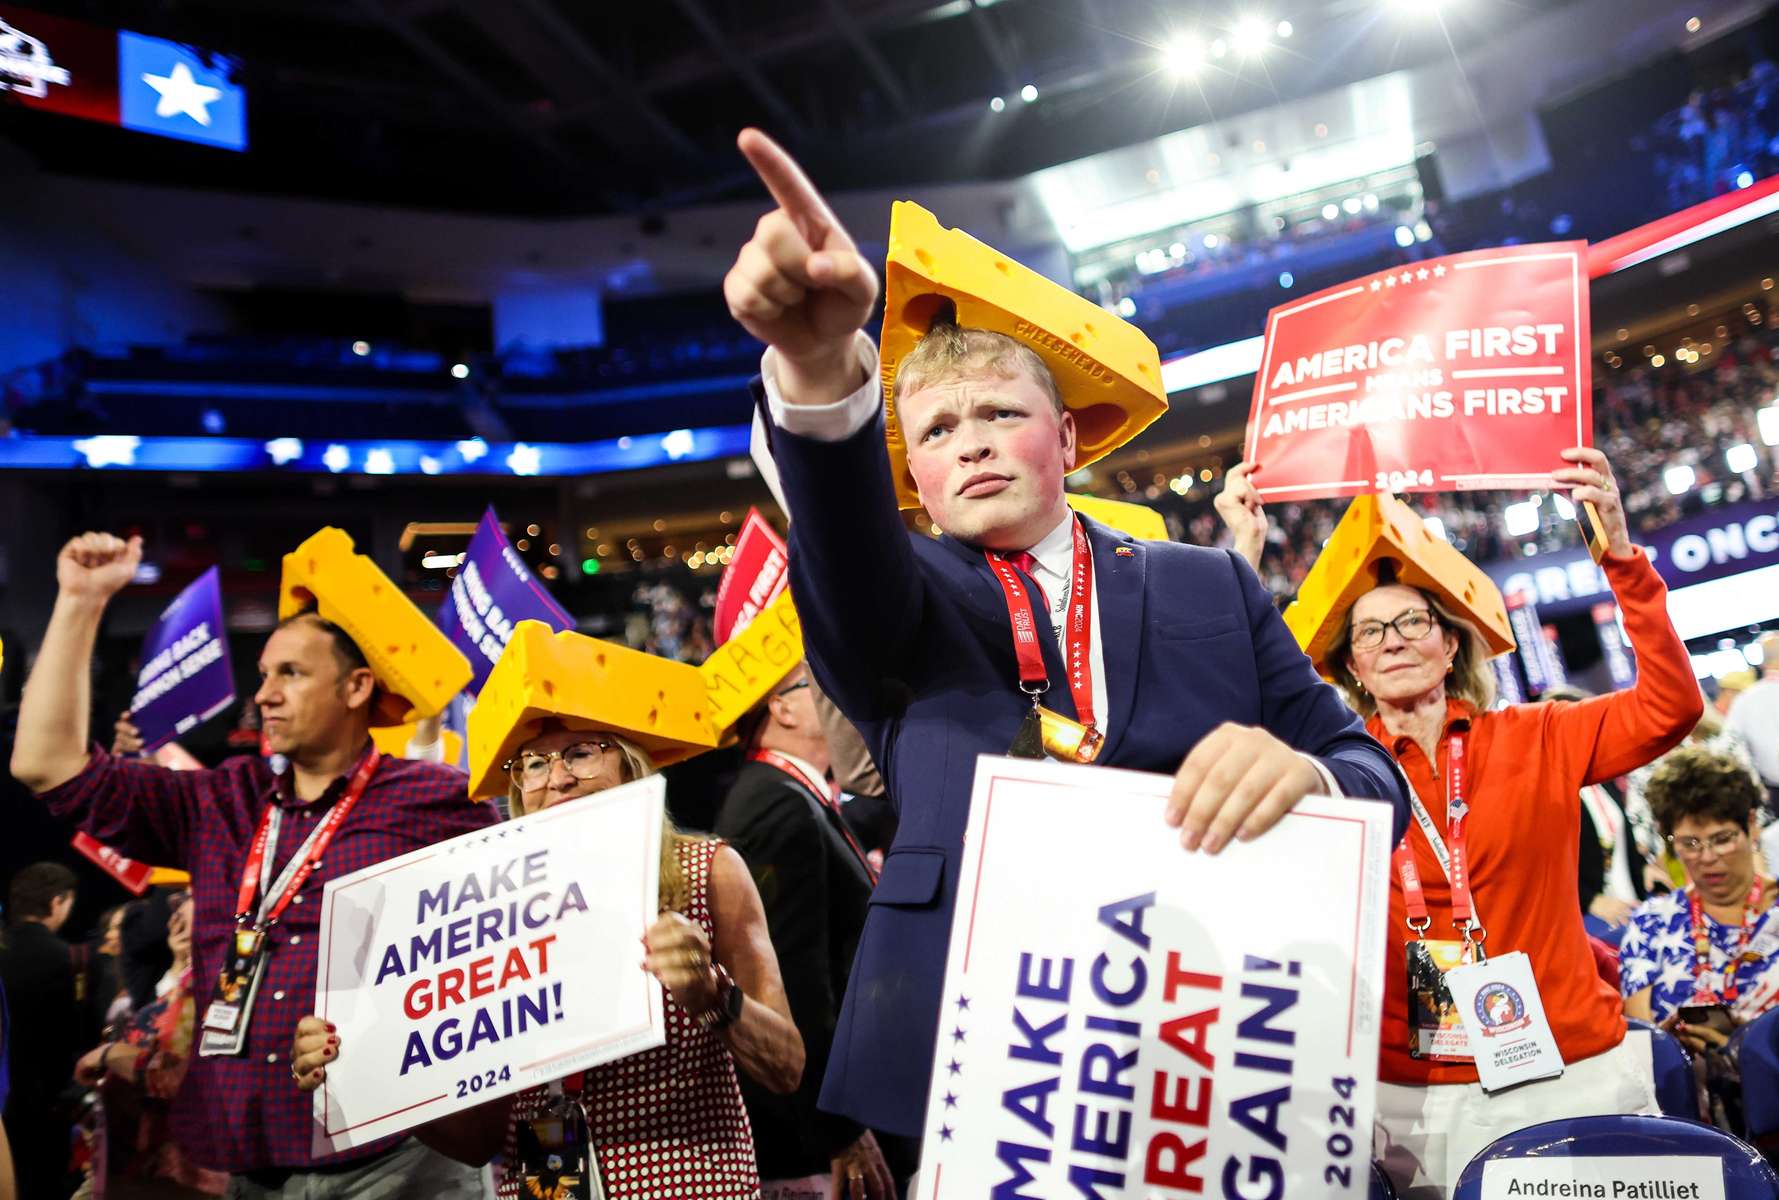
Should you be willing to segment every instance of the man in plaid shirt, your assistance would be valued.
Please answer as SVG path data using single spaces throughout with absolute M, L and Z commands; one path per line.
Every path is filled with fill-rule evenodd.
M 282 809 L 280 834 L 268 851 L 276 879 L 374 750 L 367 731 L 377 682 L 359 649 L 343 631 L 311 613 L 292 617 L 268 638 L 260 659 L 259 704 L 266 738 L 289 767 L 277 776 L 259 756 L 231 759 L 215 770 L 179 772 L 89 746 L 90 664 L 105 604 L 134 577 L 141 555 L 140 540 L 90 533 L 68 542 L 57 559 L 58 596 L 20 710 L 12 772 L 57 814 L 131 858 L 188 869 L 192 877 L 194 990 L 200 1029 L 235 941 L 238 894 L 251 845 L 268 804 Z M 287 1053 L 298 1017 L 315 1009 L 316 933 L 325 882 L 425 845 L 491 825 L 492 806 L 467 800 L 464 776 L 443 765 L 383 757 L 315 867 L 265 934 L 269 955 L 239 1055 L 195 1056 L 173 1111 L 174 1136 L 194 1161 L 232 1174 L 230 1197 L 480 1197 L 479 1175 L 402 1136 L 320 1159 L 311 1157 L 311 1098 L 291 1083 Z

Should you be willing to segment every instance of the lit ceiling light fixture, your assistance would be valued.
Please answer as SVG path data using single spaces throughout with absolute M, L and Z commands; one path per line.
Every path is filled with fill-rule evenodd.
M 1194 76 L 1203 64 L 1205 55 L 1204 45 L 1198 37 L 1188 34 L 1173 37 L 1162 47 L 1162 63 L 1169 73 L 1178 78 L 1188 78 Z
M 990 100 L 989 105 L 992 112 L 997 113 L 1003 112 L 1006 106 L 1005 100 L 1000 96 L 995 96 Z
M 1246 16 L 1238 19 L 1232 33 L 1231 40 L 1238 54 L 1244 57 L 1252 57 L 1262 53 L 1269 41 L 1269 23 L 1262 18 L 1255 16 Z
M 1036 86 L 1028 83 L 1021 88 L 1020 95 L 1023 102 L 1028 103 L 1035 102 L 1038 98 L 1038 90 Z

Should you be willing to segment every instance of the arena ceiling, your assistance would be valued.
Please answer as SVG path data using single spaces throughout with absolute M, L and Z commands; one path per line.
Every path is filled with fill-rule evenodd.
M 1453 55 L 1566 0 L 840 0 L 668 0 L 622 5 L 604 0 L 23 0 L 58 14 L 135 30 L 238 57 L 249 100 L 252 152 L 238 156 L 0 106 L 0 132 L 54 172 L 483 212 L 638 215 L 755 194 L 732 143 L 739 126 L 757 123 L 783 139 L 829 187 L 862 188 L 1004 178 Z M 1203 61 L 1178 72 L 1163 64 L 1189 45 Z

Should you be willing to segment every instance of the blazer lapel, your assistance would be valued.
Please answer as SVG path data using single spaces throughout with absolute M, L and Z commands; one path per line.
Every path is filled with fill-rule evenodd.
M 1146 589 L 1146 548 L 1144 543 L 1082 516 L 1093 555 L 1096 616 L 1100 631 L 1108 709 L 1106 720 L 1110 730 L 1098 761 L 1110 762 L 1135 718 L 1134 705 L 1142 651 Z

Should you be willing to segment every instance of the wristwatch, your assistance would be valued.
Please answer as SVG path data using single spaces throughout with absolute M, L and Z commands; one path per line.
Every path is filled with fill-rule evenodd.
M 712 964 L 716 982 L 716 998 L 714 1003 L 698 1015 L 700 1026 L 707 1031 L 714 1031 L 726 1028 L 739 1019 L 745 1000 L 742 990 L 725 968 L 719 964 Z

